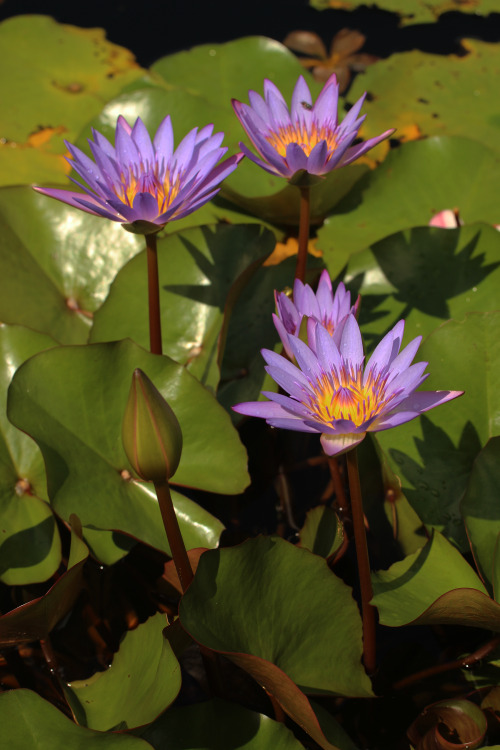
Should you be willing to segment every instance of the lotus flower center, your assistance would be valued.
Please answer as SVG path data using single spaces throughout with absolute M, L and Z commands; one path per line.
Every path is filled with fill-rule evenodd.
M 130 166 L 128 174 L 122 173 L 120 183 L 115 186 L 115 192 L 118 198 L 132 208 L 135 196 L 142 193 L 149 193 L 157 200 L 159 214 L 163 213 L 172 203 L 179 191 L 180 183 L 180 178 L 178 174 L 175 181 L 171 183 L 169 170 L 160 169 L 158 164 L 145 166 L 143 164 Z
M 331 426 L 336 419 L 348 420 L 358 427 L 368 420 L 378 415 L 383 407 L 387 405 L 394 395 L 387 398 L 385 394 L 386 379 L 368 377 L 366 384 L 363 384 L 363 375 L 360 367 L 354 372 L 343 368 L 340 373 L 333 371 L 329 373 L 324 373 L 321 379 L 315 383 L 313 395 L 309 396 L 309 403 L 306 404 L 316 419 Z
M 322 141 L 326 141 L 328 154 L 328 160 L 337 147 L 337 140 L 335 132 L 330 128 L 323 125 L 318 126 L 317 122 L 308 123 L 308 127 L 302 122 L 297 122 L 293 125 L 280 126 L 278 130 L 269 132 L 265 137 L 268 142 L 282 157 L 286 157 L 286 150 L 288 145 L 292 143 L 298 144 L 302 149 L 307 157 L 309 156 L 314 147 Z

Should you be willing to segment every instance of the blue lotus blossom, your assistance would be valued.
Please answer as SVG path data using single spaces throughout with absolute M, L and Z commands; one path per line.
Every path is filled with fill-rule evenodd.
M 182 218 L 206 203 L 218 192 L 221 183 L 236 167 L 243 155 L 238 154 L 220 162 L 228 148 L 221 147 L 224 133 L 212 134 L 213 125 L 190 130 L 175 150 L 173 132 L 170 116 L 165 117 L 152 140 L 142 120 L 138 117 L 132 128 L 124 117 L 120 116 L 117 122 L 114 146 L 101 134 L 93 129 L 93 141 L 89 139 L 93 160 L 72 144 L 65 142 L 71 156 L 67 161 L 87 184 L 72 179 L 84 192 L 74 192 L 58 189 L 35 187 L 37 191 L 88 212 L 121 223 L 129 231 L 145 234 L 157 232 L 169 221 Z
M 337 338 L 340 334 L 340 327 L 350 313 L 357 317 L 360 301 L 360 296 L 351 307 L 351 296 L 341 281 L 334 294 L 330 277 L 328 271 L 324 270 L 321 274 L 316 293 L 312 289 L 310 285 L 304 284 L 301 280 L 295 279 L 292 298 L 285 293 L 276 293 L 276 301 L 277 315 L 273 315 L 274 322 L 288 356 L 293 361 L 293 354 L 289 344 L 287 334 L 299 336 L 301 325 L 304 318 L 308 318 L 308 332 L 309 344 L 314 350 L 315 323 L 321 323 L 332 336 L 337 331 Z
M 380 342 L 365 366 L 361 333 L 355 317 L 349 313 L 343 326 L 338 345 L 325 327 L 315 322 L 315 350 L 296 336 L 288 334 L 288 342 L 297 365 L 293 364 L 285 357 L 267 349 L 262 350 L 267 372 L 287 394 L 263 392 L 269 401 L 245 402 L 232 407 L 240 414 L 264 418 L 271 426 L 287 429 L 320 434 L 322 447 L 327 455 L 339 455 L 353 448 L 363 440 L 367 433 L 384 430 L 400 425 L 441 404 L 462 395 L 461 391 L 417 391 L 428 375 L 424 373 L 427 362 L 412 363 L 421 341 L 421 336 L 416 338 L 400 351 L 405 321 L 399 321 Z
M 335 169 L 349 164 L 393 133 L 393 129 L 386 131 L 380 135 L 353 146 L 366 115 L 359 116 L 366 94 L 359 99 L 339 124 L 337 115 L 339 94 L 336 76 L 334 74 L 327 80 L 314 105 L 308 87 L 303 76 L 299 76 L 293 92 L 290 110 L 278 87 L 268 79 L 264 80 L 264 98 L 254 91 L 249 91 L 249 105 L 233 99 L 232 103 L 236 114 L 258 154 L 254 154 L 243 142 L 238 145 L 248 158 L 269 172 L 292 179 L 299 173 L 321 176 Z

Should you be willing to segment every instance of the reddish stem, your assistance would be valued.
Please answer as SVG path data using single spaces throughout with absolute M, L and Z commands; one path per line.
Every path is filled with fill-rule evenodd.
M 370 567 L 365 529 L 357 454 L 355 447 L 346 454 L 350 493 L 352 519 L 355 542 L 360 587 L 363 631 L 363 658 L 365 669 L 369 675 L 373 675 L 376 670 L 375 608 L 370 604 L 373 594 L 370 573 Z
M 307 257 L 310 225 L 310 187 L 300 187 L 300 214 L 299 225 L 298 248 L 298 253 L 295 274 L 295 278 L 303 282 L 305 281 L 307 261 Z
M 393 690 L 397 691 L 401 689 L 405 688 L 414 683 L 431 676 L 460 668 L 468 668 L 478 662 L 483 660 L 500 645 L 500 636 L 496 636 L 471 654 L 460 659 L 450 662 L 425 669 L 411 675 L 400 680 L 393 685 Z
M 169 487 L 167 482 L 154 483 L 162 518 L 173 559 L 180 581 L 183 594 L 193 579 L 193 573 L 181 533 L 172 500 Z
M 145 234 L 146 243 L 148 274 L 148 295 L 149 317 L 150 347 L 151 353 L 158 354 L 162 354 L 162 346 L 161 323 L 159 293 L 159 281 L 157 251 L 157 234 Z

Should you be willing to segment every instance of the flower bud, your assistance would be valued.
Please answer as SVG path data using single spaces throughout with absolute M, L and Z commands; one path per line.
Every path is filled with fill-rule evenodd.
M 136 369 L 133 374 L 131 387 L 122 425 L 122 439 L 125 452 L 133 468 L 142 479 L 155 482 L 165 482 L 176 472 L 179 463 L 182 449 L 182 432 L 176 416 L 161 394 L 142 370 Z

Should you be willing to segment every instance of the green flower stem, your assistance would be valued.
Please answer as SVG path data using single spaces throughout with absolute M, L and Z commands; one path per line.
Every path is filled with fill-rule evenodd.
M 309 235 L 310 223 L 310 187 L 300 187 L 300 214 L 299 225 L 298 248 L 298 253 L 295 274 L 295 278 L 303 282 L 305 281 Z
M 346 454 L 350 493 L 351 508 L 360 586 L 363 632 L 363 658 L 365 669 L 369 675 L 373 675 L 376 670 L 375 608 L 370 604 L 373 594 L 370 573 L 370 568 L 364 520 L 357 454 L 356 447 Z
M 193 573 L 181 533 L 172 500 L 168 483 L 167 481 L 154 484 L 162 517 L 163 522 L 174 562 L 179 578 L 184 593 L 193 579 Z
M 149 320 L 150 342 L 150 352 L 156 354 L 162 354 L 161 318 L 160 313 L 159 288 L 159 282 L 157 252 L 157 234 L 145 234 L 147 253 L 148 283 Z

